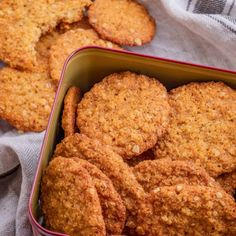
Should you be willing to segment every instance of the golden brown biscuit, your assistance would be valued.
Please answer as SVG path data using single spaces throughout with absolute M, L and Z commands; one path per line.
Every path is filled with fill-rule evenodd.
M 19 130 L 24 131 L 30 131 L 41 132 L 46 128 L 48 120 L 51 110 L 54 99 L 55 93 L 55 87 L 51 80 L 46 73 L 36 73 L 24 72 L 9 68 L 10 67 L 5 67 L 0 70 L 0 118 L 5 120 L 15 127 Z
M 178 236 L 186 235 L 193 236 L 191 235 L 227 236 L 232 236 L 236 235 L 236 205 L 233 199 L 228 194 L 223 191 L 220 191 L 210 187 L 181 185 L 176 185 L 178 186 L 162 187 L 157 189 L 150 193 L 139 212 L 138 221 L 137 235 L 153 236 L 174 235 Z
M 85 29 L 80 28 L 72 30 L 71 30 L 61 35 L 55 43 L 51 48 L 50 53 L 50 58 L 49 62 L 50 66 L 51 74 L 52 79 L 57 83 L 59 82 L 61 73 L 63 66 L 64 63 L 69 55 L 74 51 L 79 48 L 86 46 L 98 46 L 118 49 L 122 49 L 120 47 L 108 41 L 107 41 L 100 39 L 96 32 L 92 29 Z
M 81 98 L 80 89 L 76 87 L 71 87 L 67 92 L 67 93 L 64 99 L 64 105 L 62 119 L 62 127 L 64 131 L 64 136 L 66 137 L 70 135 L 73 135 L 77 130 L 75 122 L 76 122 L 76 114 L 77 106 Z
M 42 193 L 41 197 L 42 201 L 42 209 L 45 219 L 46 227 L 51 230 L 62 233 L 65 233 L 72 236 L 77 236 L 82 235 L 86 236 L 93 235 L 105 236 L 105 226 L 102 215 L 102 212 L 99 200 L 98 195 L 91 178 L 88 172 L 72 159 L 59 157 L 51 161 L 44 174 L 41 187 L 42 187 Z
M 116 190 L 120 195 L 126 207 L 127 211 L 127 218 L 126 225 L 130 228 L 136 228 L 136 215 L 139 208 L 139 205 L 143 200 L 146 195 L 143 189 L 136 180 L 134 175 L 128 165 L 123 161 L 122 157 L 115 153 L 109 146 L 101 144 L 100 142 L 94 139 L 91 139 L 84 135 L 80 134 L 75 134 L 64 139 L 61 143 L 57 145 L 55 151 L 54 156 L 77 157 L 88 161 L 99 168 L 112 182 Z
M 128 72 L 110 74 L 100 82 L 94 85 L 92 89 L 85 94 L 78 106 L 77 115 L 77 125 L 81 132 L 91 138 L 97 139 L 106 144 L 111 145 L 115 152 L 119 153 L 124 158 L 131 158 L 139 155 L 145 151 L 153 147 L 157 141 L 164 133 L 169 120 L 169 112 L 170 108 L 168 102 L 168 97 L 166 89 L 160 82 L 153 78 Z
M 153 19 L 148 13 L 146 9 L 140 4 L 135 1 L 131 0 L 96 0 L 93 5 L 89 9 L 88 14 L 90 23 L 101 36 L 103 38 L 119 44 L 119 45 L 140 46 L 147 43 L 151 41 L 155 34 L 156 27 Z
M 236 132 L 231 132 L 236 129 L 236 91 L 224 84 L 219 82 L 209 82 L 207 83 L 192 83 L 173 89 L 170 93 L 170 104 L 172 108 L 171 121 L 166 134 L 157 144 L 155 152 L 156 158 L 169 158 L 173 160 L 179 160 L 192 161 L 196 164 L 205 168 L 213 178 L 223 173 L 233 171 L 236 167 Z
M 35 45 L 39 40 L 40 36 L 53 29 L 61 22 L 71 23 L 82 19 L 84 7 L 89 6 L 92 2 L 89 0 L 83 0 L 77 1 L 73 0 L 63 1 L 50 1 L 44 0 L 34 1 L 22 0 L 18 1 L 6 0 L 2 0 L 0 7 L 0 59 L 8 63 L 10 66 L 20 68 L 32 70 L 38 65 L 37 57 L 37 53 L 35 49 Z
M 124 227 L 125 222 L 126 218 L 126 209 L 120 196 L 115 189 L 110 179 L 99 169 L 94 165 L 85 160 L 77 158 L 73 159 L 82 167 L 87 170 L 92 179 L 98 194 L 102 210 L 102 213 L 104 220 L 107 234 L 112 235 L 120 235 Z
M 191 185 L 210 186 L 221 188 L 219 184 L 211 177 L 209 175 L 203 168 L 197 166 L 193 163 L 182 161 L 173 161 L 166 159 L 161 159 L 159 160 L 143 161 L 137 165 L 133 168 L 133 172 L 135 175 L 137 180 L 143 187 L 145 191 L 150 192 L 158 187 L 169 186 L 181 184 Z
M 236 195 L 236 170 L 232 171 L 233 172 L 223 174 L 216 178 L 216 180 L 222 187 L 226 192 L 232 195 L 236 196 L 235 193 Z

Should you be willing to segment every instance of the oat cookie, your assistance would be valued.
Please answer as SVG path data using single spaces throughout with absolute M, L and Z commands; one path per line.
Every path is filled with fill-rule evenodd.
M 86 46 L 98 46 L 110 48 L 121 49 L 120 47 L 108 41 L 103 40 L 99 38 L 98 34 L 92 29 L 87 29 L 77 28 L 79 29 L 70 30 L 64 34 L 62 34 L 51 48 L 50 53 L 50 61 L 49 59 L 52 80 L 53 79 L 57 84 L 59 82 L 61 73 L 63 66 L 64 63 L 69 55 L 74 51 L 79 48 Z
M 139 213 L 137 233 L 139 235 L 152 236 L 173 235 L 179 236 L 182 235 L 209 235 L 213 236 L 218 235 L 231 236 L 236 235 L 236 205 L 233 199 L 228 194 L 223 191 L 219 191 L 211 187 L 199 186 L 177 185 L 178 186 L 162 187 L 157 189 L 150 193 L 146 201 L 141 208 Z
M 235 196 L 236 198 L 236 170 L 232 171 L 233 172 L 223 174 L 216 178 L 216 180 L 223 188 L 226 192 L 230 194 Z
M 72 23 L 83 18 L 83 11 L 84 7 L 89 6 L 92 2 L 89 0 L 83 0 L 77 1 L 73 0 L 63 1 L 62 0 L 58 1 L 55 0 L 51 1 L 44 0 L 34 1 L 22 0 L 18 1 L 6 0 L 2 0 L 0 8 L 0 59 L 8 63 L 10 66 L 24 69 L 33 70 L 39 63 L 37 59 L 37 53 L 35 49 L 35 46 L 41 35 L 46 33 L 56 27 L 61 22 Z
M 126 218 L 126 209 L 120 196 L 115 189 L 110 179 L 99 169 L 94 165 L 85 160 L 80 159 L 78 158 L 73 159 L 82 167 L 87 170 L 92 179 L 98 194 L 102 210 L 102 213 L 104 220 L 107 234 L 111 235 L 113 234 L 120 235 L 124 227 L 125 222 Z
M 96 30 L 100 34 L 102 38 L 109 40 L 116 43 L 120 45 L 139 46 L 147 43 L 151 41 L 155 34 L 156 27 L 154 19 L 149 15 L 146 9 L 142 5 L 135 1 L 131 0 L 96 0 L 93 5 L 89 9 L 88 14 L 90 23 Z
M 62 119 L 62 127 L 64 131 L 64 136 L 66 137 L 70 135 L 73 135 L 77 131 L 75 123 L 76 117 L 76 112 L 78 103 L 80 100 L 81 95 L 80 93 L 80 89 L 76 87 L 71 87 L 67 92 L 67 93 L 64 99 L 64 105 Z
M 72 159 L 60 157 L 58 157 L 51 162 L 47 168 L 42 181 L 42 193 L 41 197 L 42 201 L 42 210 L 44 215 L 47 228 L 54 231 L 67 234 L 72 236 L 85 235 L 83 236 L 95 235 L 104 236 L 106 235 L 105 226 L 102 215 L 102 212 L 97 192 L 90 176 L 88 172 Z
M 220 185 L 211 177 L 209 175 L 203 168 L 197 166 L 192 163 L 187 162 L 183 161 L 173 161 L 165 159 L 158 160 L 144 161 L 136 165 L 133 169 L 133 173 L 135 174 L 137 181 L 144 187 L 145 191 L 150 192 L 158 187 L 169 186 L 181 184 L 192 185 L 209 186 L 220 187 Z
M 7 121 L 19 130 L 24 131 L 30 131 L 41 132 L 46 128 L 52 105 L 54 100 L 55 92 L 55 87 L 51 80 L 47 74 L 39 73 L 22 72 L 8 67 L 4 67 L 4 68 L 0 70 L 0 118 Z
M 179 160 L 192 161 L 196 164 L 204 167 L 211 176 L 215 177 L 223 173 L 233 171 L 236 167 L 236 132 L 231 132 L 236 129 L 236 91 L 221 82 L 209 82 L 207 83 L 192 83 L 173 89 L 170 93 L 170 104 L 172 108 L 171 120 L 166 134 L 157 144 L 155 152 L 156 158 L 164 158 L 168 157 L 173 160 Z
M 134 175 L 128 165 L 123 161 L 122 157 L 115 153 L 109 146 L 102 144 L 98 141 L 94 139 L 91 139 L 84 135 L 80 134 L 75 134 L 64 139 L 61 143 L 57 145 L 55 151 L 54 156 L 77 157 L 88 161 L 99 168 L 112 182 L 116 190 L 120 195 L 122 199 L 127 210 L 127 218 L 126 225 L 130 228 L 136 228 L 136 215 L 139 208 L 139 204 L 142 202 L 146 195 L 143 189 L 136 180 Z
M 77 125 L 82 133 L 89 137 L 98 139 L 105 144 L 111 145 L 115 152 L 119 153 L 124 158 L 129 158 L 136 156 L 153 147 L 157 141 L 164 133 L 169 120 L 169 108 L 167 91 L 163 85 L 155 79 L 129 72 L 123 72 L 109 75 L 100 82 L 94 85 L 92 89 L 85 94 L 78 106 L 77 115 Z

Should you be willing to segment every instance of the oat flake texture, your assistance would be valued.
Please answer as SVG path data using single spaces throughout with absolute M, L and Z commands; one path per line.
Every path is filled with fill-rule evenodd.
M 175 235 L 206 235 L 213 236 L 217 235 L 232 236 L 236 235 L 236 205 L 233 199 L 226 193 L 210 187 L 200 186 L 176 185 L 177 186 L 164 187 L 154 190 L 149 194 L 139 212 L 137 232 L 138 235 L 152 236 Z

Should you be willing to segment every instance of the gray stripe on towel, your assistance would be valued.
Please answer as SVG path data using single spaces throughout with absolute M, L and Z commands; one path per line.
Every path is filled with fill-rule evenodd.
M 194 13 L 207 14 L 221 14 L 224 10 L 226 4 L 226 0 L 198 0 L 196 4 L 195 3 Z

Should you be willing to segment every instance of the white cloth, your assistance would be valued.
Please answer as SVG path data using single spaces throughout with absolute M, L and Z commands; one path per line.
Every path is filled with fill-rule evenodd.
M 157 22 L 157 33 L 151 44 L 141 47 L 127 48 L 131 51 L 195 63 L 236 70 L 236 59 L 235 55 L 236 49 L 236 8 L 235 0 L 142 0 L 141 2 L 145 4 Z M 27 211 L 28 200 L 43 137 L 43 133 L 37 134 L 33 133 L 19 134 L 13 129 L 7 126 L 5 122 L 0 122 L 0 160 L 11 149 L 11 153 L 18 156 L 21 166 L 15 173 L 7 177 L 0 179 L 0 236 L 10 236 L 14 235 L 21 236 L 28 236 L 33 235 L 27 218 L 28 210 Z

